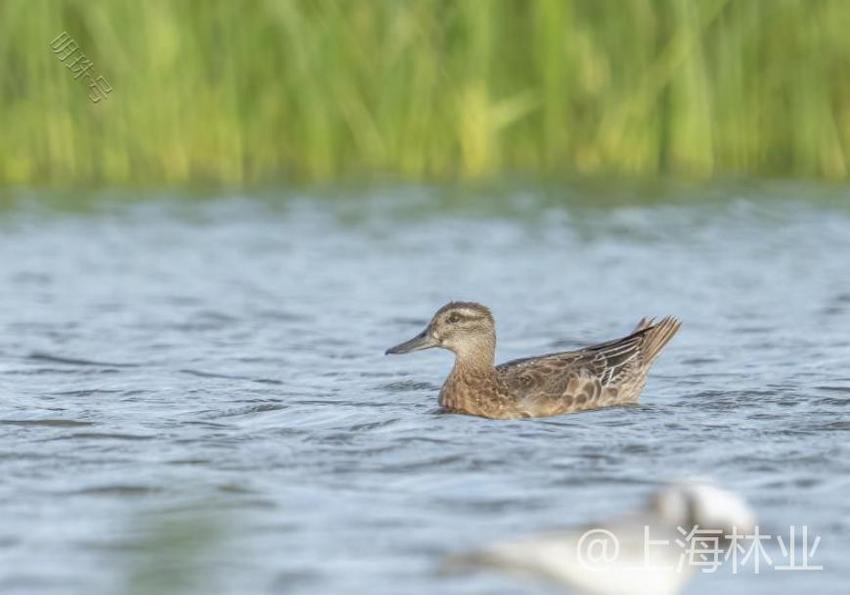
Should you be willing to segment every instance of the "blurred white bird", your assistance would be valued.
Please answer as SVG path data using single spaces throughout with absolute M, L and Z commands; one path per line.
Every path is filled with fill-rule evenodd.
M 578 594 L 609 595 L 675 595 L 698 568 L 715 556 L 722 563 L 725 537 L 737 531 L 738 536 L 753 532 L 756 522 L 755 514 L 741 497 L 712 485 L 702 484 L 676 484 L 653 493 L 645 509 L 614 520 L 569 531 L 534 536 L 515 541 L 498 543 L 479 551 L 447 558 L 444 570 L 451 571 L 479 567 L 497 568 L 504 571 L 553 581 Z M 710 547 L 699 558 L 699 545 L 688 545 L 688 533 L 695 530 L 704 545 L 716 543 L 718 547 Z

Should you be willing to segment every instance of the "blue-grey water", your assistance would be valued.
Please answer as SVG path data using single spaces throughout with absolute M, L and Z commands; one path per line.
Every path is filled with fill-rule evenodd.
M 81 210 L 47 207 L 37 199 L 22 200 L 0 211 L 0 593 L 136 593 L 453 594 L 554 593 L 551 586 L 490 573 L 444 577 L 435 571 L 442 556 L 490 542 L 606 518 L 639 506 L 653 487 L 689 475 L 711 478 L 748 498 L 769 533 L 787 533 L 792 525 L 820 538 L 811 571 L 746 570 L 697 575 L 687 593 L 846 593 L 850 575 L 850 210 L 836 202 L 731 190 L 703 199 L 593 205 L 570 196 L 541 199 L 526 195 L 444 200 L 432 192 L 406 189 L 376 196 L 128 200 L 106 196 Z M 498 360 L 564 349 L 625 334 L 644 315 L 677 314 L 685 325 L 654 367 L 640 405 L 538 420 L 503 421 L 439 414 L 435 398 L 452 358 L 439 350 L 385 358 L 384 349 L 417 333 L 437 307 L 452 299 L 478 300 L 493 308 L 499 332 Z

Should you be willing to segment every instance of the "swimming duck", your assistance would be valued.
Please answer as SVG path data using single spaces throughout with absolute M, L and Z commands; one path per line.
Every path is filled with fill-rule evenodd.
M 632 333 L 625 337 L 577 350 L 515 360 L 494 366 L 496 338 L 494 318 L 488 308 L 475 302 L 451 302 L 439 309 L 425 329 L 415 337 L 387 350 L 385 354 L 400 354 L 436 347 L 452 351 L 455 355 L 455 363 L 440 392 L 440 404 L 446 411 L 499 419 L 511 419 L 549 416 L 636 402 L 643 388 L 650 366 L 680 327 L 680 322 L 669 316 L 656 323 L 653 319 L 642 319 Z
M 734 537 L 753 533 L 757 516 L 741 496 L 708 483 L 678 483 L 655 490 L 644 508 L 604 522 L 492 544 L 478 551 L 448 556 L 442 567 L 443 572 L 452 573 L 480 568 L 493 568 L 506 572 L 544 579 L 568 588 L 571 593 L 602 595 L 672 595 L 679 593 L 698 567 L 710 573 L 712 549 L 700 553 L 699 547 L 716 546 L 718 567 L 724 560 L 724 553 L 735 547 Z

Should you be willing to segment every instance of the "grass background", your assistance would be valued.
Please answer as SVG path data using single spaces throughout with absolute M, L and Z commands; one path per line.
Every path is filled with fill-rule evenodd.
M 850 158 L 850 2 L 843 0 L 243 0 L 111 0 L 2 0 L 0 10 L 0 184 L 249 184 L 279 181 L 323 181 L 378 176 L 414 181 L 478 180 L 507 175 L 558 176 L 569 174 L 705 177 L 739 176 L 847 178 Z M 92 104 L 85 81 L 76 79 L 49 47 L 51 40 L 66 30 L 114 88 L 108 99 Z

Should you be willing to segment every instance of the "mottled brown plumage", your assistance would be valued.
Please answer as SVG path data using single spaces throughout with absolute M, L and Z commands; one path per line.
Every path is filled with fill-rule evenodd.
M 667 317 L 656 323 L 651 319 L 642 319 L 631 335 L 574 351 L 556 353 L 511 361 L 494 367 L 496 337 L 494 320 L 487 307 L 471 302 L 453 302 L 441 307 L 424 331 L 409 341 L 389 349 L 386 353 L 402 353 L 439 346 L 452 351 L 456 354 L 455 364 L 440 392 L 440 405 L 448 411 L 501 419 L 541 417 L 636 402 L 644 386 L 648 370 L 663 348 L 679 329 L 680 323 L 675 318 Z

